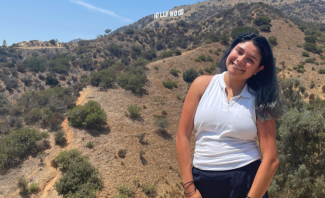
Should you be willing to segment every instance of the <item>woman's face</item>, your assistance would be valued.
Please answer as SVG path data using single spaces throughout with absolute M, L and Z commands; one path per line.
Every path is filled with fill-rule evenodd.
M 255 75 L 260 71 L 264 69 L 264 66 L 259 66 L 262 57 L 261 56 L 259 50 L 251 41 L 247 41 L 247 42 L 240 43 L 235 46 L 228 56 L 226 62 L 227 69 L 232 78 L 239 80 L 245 80 L 249 79 L 252 75 Z

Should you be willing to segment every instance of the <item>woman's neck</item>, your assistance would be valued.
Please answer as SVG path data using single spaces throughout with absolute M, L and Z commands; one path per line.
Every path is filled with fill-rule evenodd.
M 242 91 L 246 84 L 246 81 L 234 79 L 232 78 L 231 77 L 228 72 L 224 75 L 224 79 L 226 86 L 227 92 L 234 96 L 235 96 L 239 95 Z

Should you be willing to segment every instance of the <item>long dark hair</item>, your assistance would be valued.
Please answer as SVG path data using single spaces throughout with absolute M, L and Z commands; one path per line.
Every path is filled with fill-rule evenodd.
M 220 61 L 219 66 L 220 72 L 227 71 L 226 60 L 228 56 L 235 46 L 239 43 L 250 41 L 259 49 L 262 59 L 261 59 L 259 67 L 264 65 L 264 69 L 251 77 L 246 81 L 248 87 L 248 91 L 255 96 L 255 108 L 257 113 L 257 117 L 262 121 L 270 119 L 276 119 L 281 116 L 284 112 L 284 108 L 280 100 L 279 96 L 280 92 L 276 72 L 275 60 L 271 48 L 265 37 L 255 34 L 249 33 L 238 36 L 226 50 L 223 55 Z

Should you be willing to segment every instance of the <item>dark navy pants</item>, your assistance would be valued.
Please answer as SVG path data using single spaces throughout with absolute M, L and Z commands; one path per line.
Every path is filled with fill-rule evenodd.
M 258 160 L 243 167 L 236 169 L 225 171 L 206 171 L 198 169 L 193 167 L 192 171 L 193 175 L 194 183 L 196 187 L 200 192 L 203 198 L 245 198 L 249 191 L 251 187 L 255 177 L 257 171 L 261 162 L 262 161 Z M 268 193 L 266 192 L 263 198 L 268 198 Z

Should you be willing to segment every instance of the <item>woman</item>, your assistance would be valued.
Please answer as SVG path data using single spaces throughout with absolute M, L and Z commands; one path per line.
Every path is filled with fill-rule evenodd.
M 245 197 L 256 198 L 267 197 L 267 190 L 279 164 L 277 153 L 275 133 L 275 119 L 281 115 L 283 110 L 279 97 L 279 92 L 274 57 L 271 49 L 267 41 L 264 37 L 254 34 L 245 34 L 235 39 L 231 45 L 224 53 L 219 65 L 221 74 L 213 76 L 201 76 L 195 79 L 188 91 L 181 115 L 176 141 L 177 152 L 184 188 L 185 197 L 198 198 L 240 198 Z M 190 139 L 193 128 L 195 132 L 195 147 L 193 163 L 193 169 L 191 164 Z M 259 146 L 255 143 L 258 136 Z M 260 163 L 260 158 L 264 159 Z

